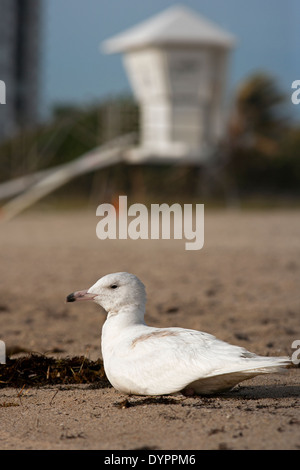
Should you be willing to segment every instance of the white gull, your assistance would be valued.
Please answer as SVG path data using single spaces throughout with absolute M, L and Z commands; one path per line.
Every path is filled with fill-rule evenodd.
M 261 374 L 279 372 L 292 363 L 288 357 L 266 357 L 257 355 L 241 347 L 224 342 L 207 333 L 178 327 L 158 328 L 147 326 L 144 321 L 146 298 L 145 286 L 134 274 L 122 272 L 107 275 L 101 278 L 89 289 L 72 293 L 67 297 L 67 301 L 92 300 L 104 308 L 107 313 L 107 318 L 103 326 L 101 343 L 104 368 L 108 379 L 114 388 L 123 393 L 141 395 L 161 395 L 179 392 L 186 394 L 210 394 L 229 390 L 240 382 Z

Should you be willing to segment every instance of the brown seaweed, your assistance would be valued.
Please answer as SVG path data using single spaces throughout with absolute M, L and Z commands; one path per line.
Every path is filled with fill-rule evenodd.
M 109 387 L 110 385 L 105 375 L 103 364 L 101 360 L 92 361 L 83 356 L 77 357 L 56 358 L 38 354 L 28 354 L 28 355 L 13 359 L 7 358 L 7 364 L 0 364 L 0 388 L 9 387 L 21 387 L 25 386 L 34 387 L 59 384 L 92 384 L 98 388 L 102 388 Z

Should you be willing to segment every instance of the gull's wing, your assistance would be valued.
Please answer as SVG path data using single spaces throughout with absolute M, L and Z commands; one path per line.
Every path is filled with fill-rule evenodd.
M 213 377 L 219 376 L 220 385 L 234 381 L 236 383 L 246 378 L 265 372 L 275 372 L 273 369 L 287 364 L 288 358 L 274 358 L 258 356 L 241 347 L 232 345 L 220 340 L 209 334 L 193 330 L 178 328 L 155 328 L 147 327 L 141 332 L 127 340 L 120 361 L 120 353 L 122 349 L 122 343 L 119 344 L 118 363 L 113 364 L 113 355 L 110 361 L 110 369 L 119 382 L 126 383 L 131 393 L 150 394 L 167 394 L 182 390 L 191 384 L 204 379 L 213 381 Z M 229 374 L 232 374 L 232 379 L 228 380 Z

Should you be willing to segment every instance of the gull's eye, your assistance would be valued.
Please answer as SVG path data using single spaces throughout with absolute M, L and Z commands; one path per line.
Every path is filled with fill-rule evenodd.
M 113 289 L 116 289 L 118 286 L 115 284 L 114 284 L 110 286 L 112 290 Z

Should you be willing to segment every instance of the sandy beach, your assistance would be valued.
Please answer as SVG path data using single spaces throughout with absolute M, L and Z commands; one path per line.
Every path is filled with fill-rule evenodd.
M 146 323 L 160 327 L 177 326 L 205 331 L 227 341 L 262 355 L 292 355 L 292 342 L 300 338 L 300 290 L 300 219 L 298 210 L 241 211 L 225 210 L 206 210 L 205 215 L 205 240 L 203 250 L 187 251 L 183 240 L 99 240 L 96 235 L 97 218 L 94 211 L 68 212 L 30 212 L 0 226 L 1 275 L 0 292 L 0 338 L 9 350 L 30 351 L 58 357 L 86 356 L 93 361 L 101 357 L 100 339 L 105 313 L 94 303 L 65 304 L 65 298 L 71 292 L 89 287 L 100 277 L 110 272 L 127 271 L 136 274 L 146 286 L 148 296 Z M 0 449 L 175 449 L 300 449 L 300 381 L 299 368 L 293 368 L 283 375 L 261 376 L 245 382 L 230 392 L 216 397 L 185 397 L 181 395 L 162 397 L 127 397 L 110 387 L 102 388 L 87 384 L 16 388 L 0 387 Z

